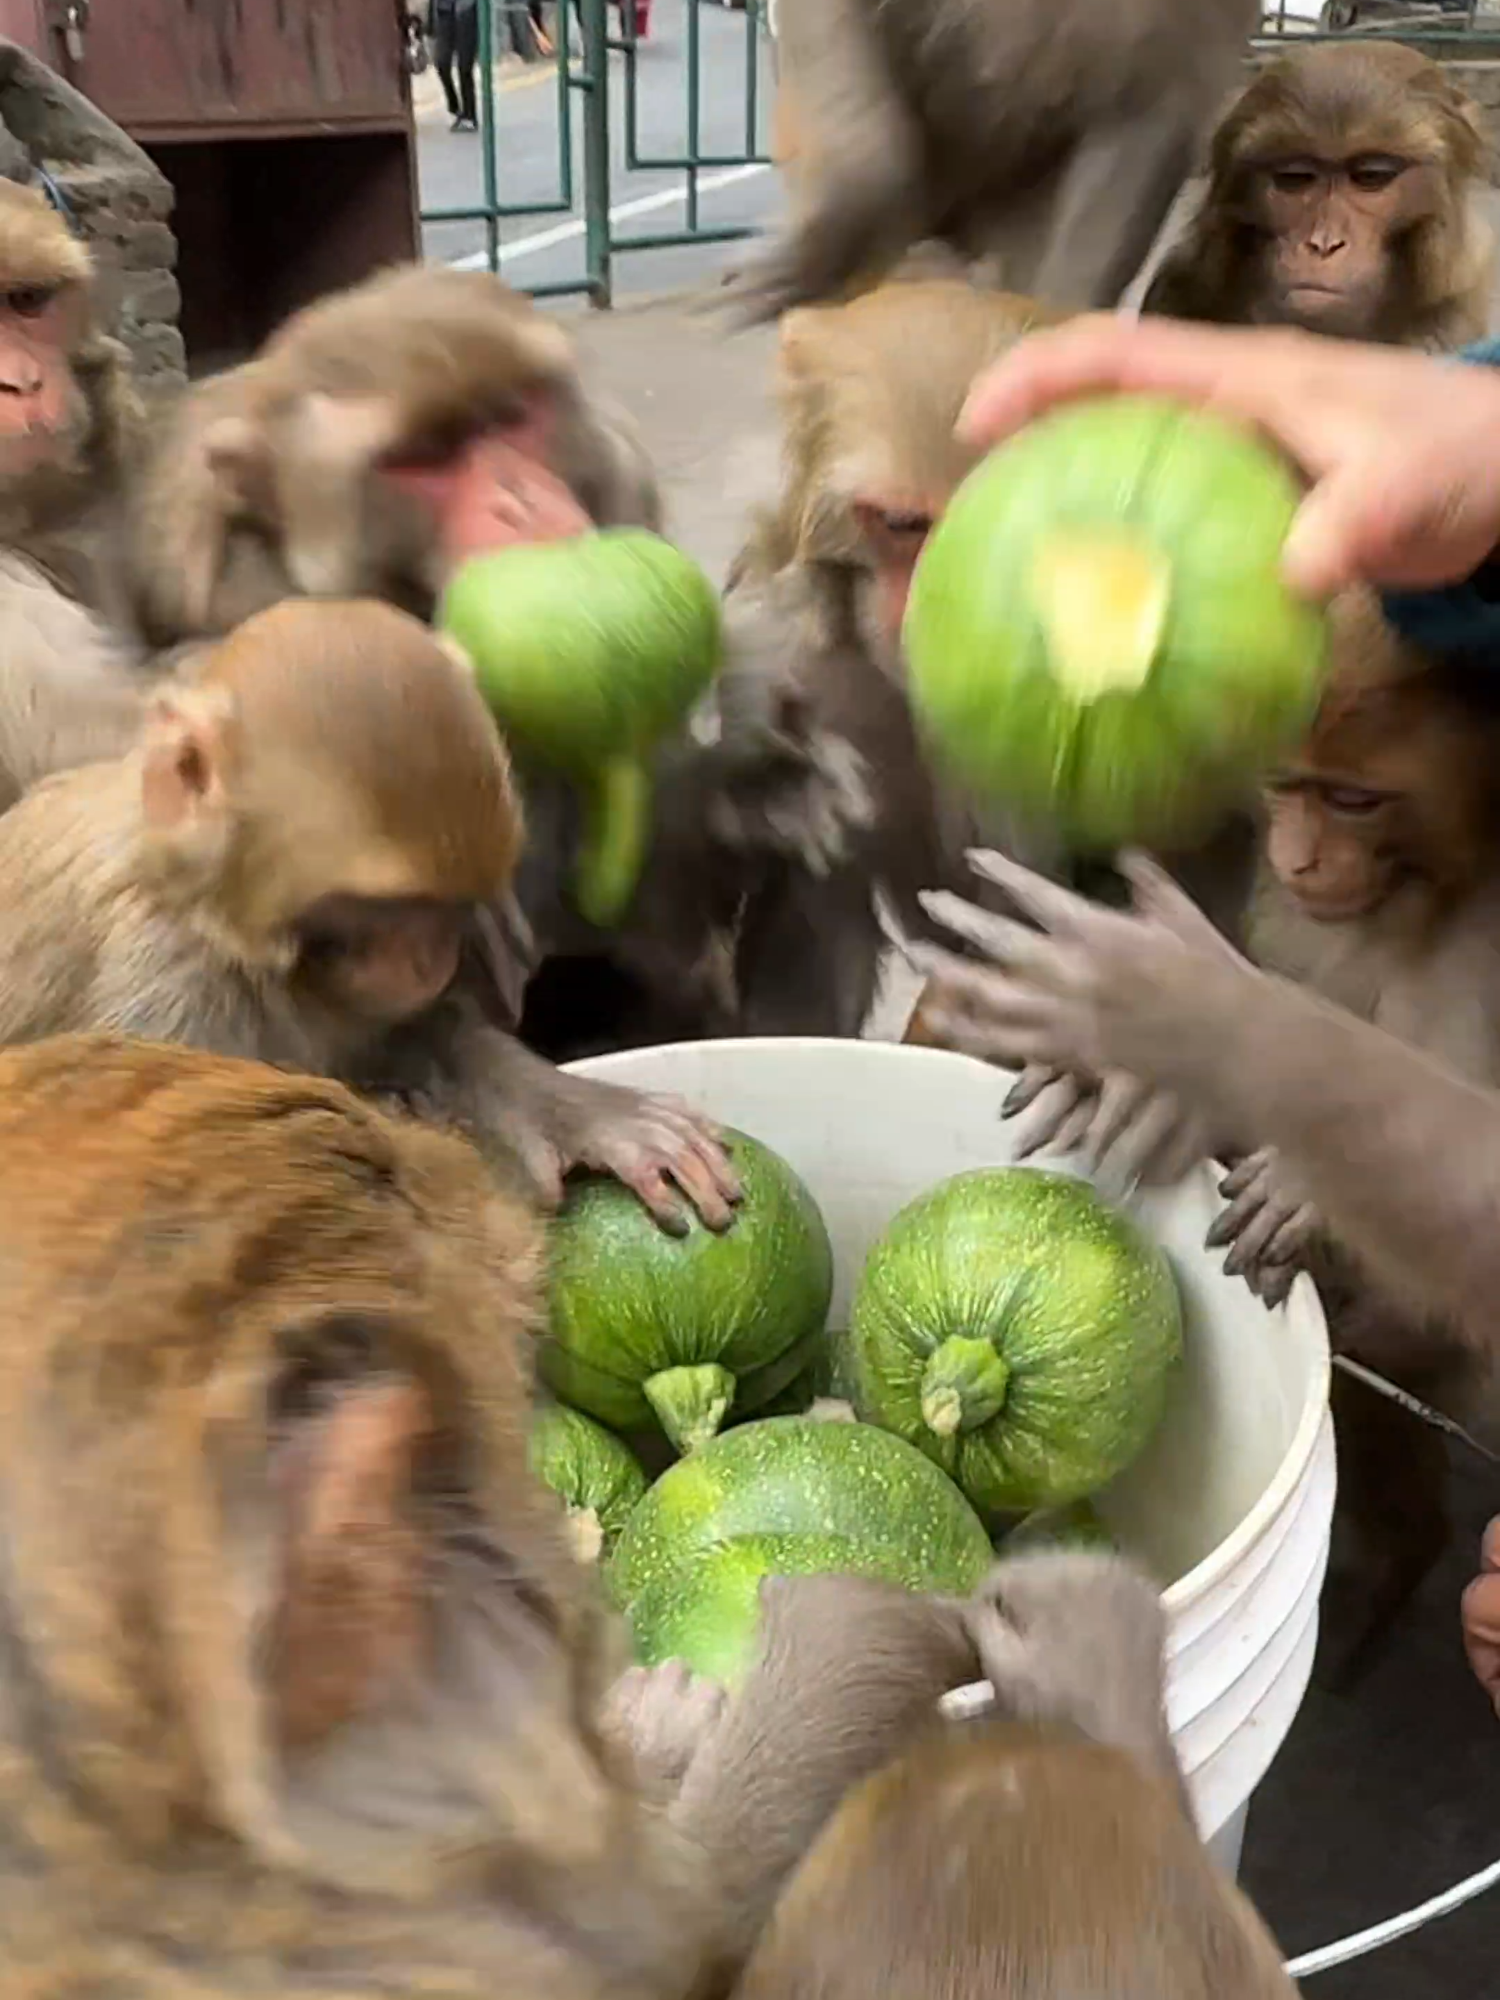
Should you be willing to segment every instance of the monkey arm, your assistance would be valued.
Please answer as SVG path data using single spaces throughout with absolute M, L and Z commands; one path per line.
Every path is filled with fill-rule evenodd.
M 1500 1096 L 1473 1087 L 1409 1045 L 1224 952 L 1201 949 L 1198 914 L 1163 873 L 1143 861 L 1128 865 L 1138 899 L 1134 916 L 1100 909 L 997 856 L 985 855 L 978 866 L 1047 929 L 1039 932 L 943 895 L 932 899 L 933 915 L 990 955 L 990 968 L 915 946 L 912 957 L 948 989 L 940 1026 L 953 1045 L 984 1055 L 998 1043 L 1033 1060 L 1126 1071 L 1175 1092 L 1252 1145 L 1275 1147 L 1334 1237 L 1415 1310 L 1450 1314 L 1476 1345 L 1492 1340 L 1493 1304 L 1500 1272 Z
M 706 1858 L 723 1910 L 720 1943 L 726 1959 L 737 1960 L 747 1954 L 783 1882 L 848 1789 L 899 1752 L 918 1729 L 928 1724 L 943 1693 L 979 1678 L 978 1658 L 960 1606 L 861 1578 L 771 1578 L 761 1585 L 761 1647 L 747 1680 L 687 1772 L 672 1815 L 681 1831 Z

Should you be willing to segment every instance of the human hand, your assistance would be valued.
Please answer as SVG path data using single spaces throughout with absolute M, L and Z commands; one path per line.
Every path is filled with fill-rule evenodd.
M 1116 391 L 1165 393 L 1229 413 L 1263 429 L 1299 464 L 1312 484 L 1285 546 L 1284 571 L 1290 585 L 1307 596 L 1324 597 L 1357 581 L 1392 589 L 1422 589 L 1464 581 L 1500 544 L 1500 373 L 1439 358 L 1285 330 L 1210 328 L 1153 318 L 1089 315 L 1027 337 L 975 383 L 959 427 L 974 442 L 994 445 L 1056 403 Z

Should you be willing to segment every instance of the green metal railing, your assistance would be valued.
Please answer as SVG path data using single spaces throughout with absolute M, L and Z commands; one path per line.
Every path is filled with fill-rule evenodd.
M 747 0 L 744 17 L 744 92 L 741 125 L 729 150 L 703 150 L 703 43 L 701 13 L 710 0 L 683 0 L 686 108 L 682 150 L 653 153 L 642 140 L 642 94 L 638 72 L 639 46 L 632 5 L 626 0 L 619 34 L 610 33 L 609 0 L 559 0 L 555 17 L 556 131 L 557 167 L 554 190 L 540 200 L 501 200 L 503 116 L 493 76 L 496 45 L 495 9 L 524 8 L 524 0 L 479 0 L 480 191 L 476 202 L 423 210 L 423 224 L 482 223 L 485 260 L 491 270 L 504 270 L 504 221 L 552 216 L 578 219 L 582 226 L 583 267 L 577 277 L 524 287 L 536 296 L 582 295 L 598 307 L 612 303 L 614 256 L 629 252 L 735 240 L 753 233 L 745 226 L 704 226 L 700 213 L 700 175 L 769 159 L 758 140 L 762 98 L 761 67 L 768 0 Z M 683 174 L 684 227 L 676 231 L 618 235 L 612 217 L 611 57 L 618 57 L 624 123 L 620 162 L 626 172 L 672 171 Z M 570 9 L 578 30 L 579 54 L 569 54 Z
M 1440 53 L 1460 55 L 1465 42 L 1500 40 L 1500 8 L 1480 0 L 1264 0 L 1259 46 L 1273 46 L 1284 39 L 1297 41 L 1338 39 L 1349 36 L 1382 36 L 1410 42 L 1444 45 Z

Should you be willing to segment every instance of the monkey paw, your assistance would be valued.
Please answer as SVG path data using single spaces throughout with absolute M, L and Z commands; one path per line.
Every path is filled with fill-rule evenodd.
M 1100 1083 L 1048 1064 L 1027 1064 L 1002 1106 L 1002 1118 L 1025 1117 L 1016 1139 L 1016 1157 L 1025 1158 L 1045 1152 L 1064 1154 L 1077 1151 L 1100 1182 L 1125 1191 L 1139 1185 L 1172 1185 L 1211 1150 L 1209 1128 L 1170 1092 L 1156 1090 L 1122 1072 L 1108 1072 Z
M 659 1224 L 671 1234 L 686 1234 L 689 1224 L 679 1195 L 685 1195 L 709 1229 L 726 1229 L 742 1191 L 716 1126 L 678 1098 L 644 1093 L 583 1078 L 570 1078 L 554 1143 L 560 1175 L 579 1167 L 611 1173 L 637 1194 Z
M 1207 1233 L 1206 1248 L 1228 1248 L 1224 1268 L 1227 1275 L 1243 1277 L 1251 1291 L 1270 1308 L 1283 1303 L 1321 1226 L 1317 1211 L 1287 1174 L 1273 1148 L 1252 1152 L 1226 1175 L 1219 1187 L 1228 1204 Z
M 616 1681 L 606 1696 L 602 1720 L 603 1733 L 629 1751 L 642 1786 L 653 1796 L 663 1800 L 675 1794 L 699 1749 L 718 1725 L 729 1699 L 722 1684 L 694 1674 L 682 1662 L 671 1660 L 652 1668 L 632 1667 Z
M 1475 1674 L 1500 1714 L 1500 1517 L 1491 1522 L 1485 1534 L 1481 1558 L 1482 1572 L 1466 1589 L 1462 1602 L 1462 1629 L 1467 1656 Z

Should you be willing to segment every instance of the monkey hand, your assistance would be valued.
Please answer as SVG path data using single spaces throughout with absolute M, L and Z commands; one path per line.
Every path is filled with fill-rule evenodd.
M 1139 1185 L 1172 1185 L 1212 1149 L 1208 1121 L 1185 1108 L 1172 1092 L 1156 1090 L 1121 1071 L 1107 1072 L 1101 1083 L 1050 1065 L 1031 1062 L 1025 1067 L 1002 1105 L 1002 1118 L 1022 1117 L 1015 1144 L 1016 1157 L 1022 1159 L 1045 1153 L 1077 1152 L 1102 1185 L 1127 1189 Z
M 718 1682 L 693 1674 L 683 1662 L 671 1660 L 652 1668 L 632 1667 L 616 1681 L 606 1696 L 601 1723 L 605 1735 L 629 1751 L 642 1786 L 652 1797 L 665 1800 L 675 1794 L 699 1749 L 717 1726 L 729 1700 L 727 1690 Z
M 1166 1625 L 1156 1584 L 1118 1556 L 1070 1550 L 1046 1550 L 1002 1559 L 963 1607 L 966 1625 L 1000 1713 L 1021 1722 L 1069 1722 L 1099 1741 L 1131 1748 L 1151 1759 L 1171 1758 L 1162 1712 Z
M 1229 1276 L 1242 1276 L 1253 1293 L 1271 1308 L 1284 1302 L 1300 1269 L 1304 1253 L 1322 1226 L 1318 1213 L 1286 1170 L 1274 1148 L 1263 1148 L 1246 1156 L 1224 1178 L 1219 1187 L 1228 1204 L 1207 1233 L 1206 1248 L 1229 1248 L 1224 1267 Z
M 529 1144 L 522 1142 L 523 1157 L 546 1197 L 560 1201 L 564 1176 L 580 1167 L 613 1174 L 639 1197 L 662 1228 L 675 1236 L 686 1234 L 690 1225 L 680 1197 L 685 1195 L 709 1229 L 727 1229 L 742 1191 L 716 1126 L 678 1098 L 645 1093 L 553 1071 L 560 1088 L 549 1095 L 545 1121 L 533 1127 Z
M 1473 1671 L 1500 1714 L 1500 1516 L 1490 1523 L 1483 1540 L 1480 1575 L 1467 1587 L 1462 1602 L 1462 1627 L 1466 1653 Z
M 1050 1065 L 1095 1078 L 1119 1071 L 1159 1087 L 1176 1085 L 1187 1057 L 1214 1046 L 1215 1007 L 1227 1010 L 1237 983 L 1258 978 L 1160 868 L 1142 856 L 1128 856 L 1121 864 L 1136 893 L 1130 915 L 1095 905 L 996 853 L 979 851 L 969 857 L 974 870 L 1000 886 L 1042 929 L 989 913 L 947 892 L 926 892 L 921 900 L 931 916 L 989 957 L 987 966 L 917 941 L 904 946 L 909 961 L 937 983 L 924 1005 L 927 1020 L 946 1045 L 1001 1063 Z

